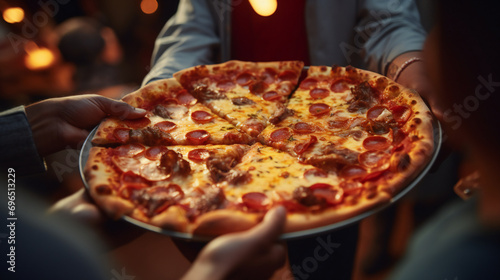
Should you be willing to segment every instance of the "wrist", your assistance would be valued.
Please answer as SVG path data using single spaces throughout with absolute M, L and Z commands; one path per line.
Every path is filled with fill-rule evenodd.
M 412 68 L 416 65 L 422 66 L 423 59 L 420 51 L 416 52 L 408 52 L 400 55 L 393 60 L 388 66 L 385 75 L 396 82 L 400 82 L 405 72 L 408 72 L 407 69 Z
M 57 131 L 55 121 L 53 115 L 57 114 L 57 110 L 51 106 L 42 105 L 42 103 L 49 102 L 51 101 L 43 101 L 38 103 L 32 104 L 25 107 L 26 116 L 31 129 L 34 142 L 39 154 L 42 156 L 46 156 L 53 152 L 51 148 L 54 144 L 53 141 L 58 138 Z

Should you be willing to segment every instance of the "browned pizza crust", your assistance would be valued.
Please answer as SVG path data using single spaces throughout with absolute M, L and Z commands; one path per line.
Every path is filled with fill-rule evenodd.
M 218 236 L 227 233 L 243 231 L 252 227 L 261 221 L 263 217 L 263 213 L 258 214 L 238 211 L 230 209 L 221 209 L 209 212 L 202 215 L 197 219 L 192 230 L 192 234 L 203 236 Z
M 347 205 L 343 204 L 339 207 L 327 208 L 321 211 L 307 213 L 293 213 L 287 215 L 287 220 L 284 232 L 292 232 L 310 229 L 329 225 L 354 217 L 378 206 L 380 206 L 389 202 L 391 198 L 387 193 L 380 192 L 378 193 L 374 193 L 373 196 L 368 197 L 364 196 L 359 198 L 355 201 L 351 202 L 353 204 Z
M 106 148 L 94 147 L 90 150 L 87 163 L 84 169 L 84 175 L 89 187 L 89 193 L 93 199 L 110 218 L 117 219 L 125 215 L 128 215 L 134 211 L 135 205 L 129 201 L 120 197 L 112 186 L 112 185 L 117 184 L 118 176 L 114 170 L 110 166 L 105 164 L 102 151 Z

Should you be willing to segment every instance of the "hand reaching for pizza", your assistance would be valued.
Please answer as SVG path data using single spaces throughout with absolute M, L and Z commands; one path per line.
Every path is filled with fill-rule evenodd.
M 48 210 L 49 214 L 70 216 L 70 218 L 82 223 L 92 229 L 104 240 L 109 249 L 113 249 L 128 243 L 137 238 L 145 232 L 142 229 L 122 220 L 115 221 L 106 217 L 91 200 L 87 192 L 83 188 L 73 194 L 58 201 Z
M 107 116 L 113 116 L 122 119 L 136 119 L 144 116 L 146 111 L 141 109 L 137 109 L 121 101 L 118 101 L 97 95 L 81 95 L 69 97 L 48 99 L 25 107 L 27 117 L 32 129 L 34 139 L 39 153 L 43 156 L 53 153 L 68 147 L 77 147 L 82 144 L 91 129 Z
M 261 223 L 249 230 L 243 232 L 224 235 L 211 241 L 201 252 L 191 268 L 183 278 L 183 280 L 198 279 L 267 279 L 278 269 L 284 265 L 286 258 L 286 252 L 284 245 L 276 242 L 278 237 L 282 232 L 284 227 L 286 212 L 284 207 L 278 207 L 269 211 Z

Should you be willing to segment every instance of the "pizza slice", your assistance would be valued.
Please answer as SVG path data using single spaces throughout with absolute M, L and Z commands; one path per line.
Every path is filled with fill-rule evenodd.
M 237 130 L 235 126 L 215 114 L 207 107 L 200 103 L 179 84 L 174 78 L 154 82 L 124 97 L 123 101 L 131 105 L 148 111 L 145 117 L 134 120 L 123 120 L 113 117 L 107 118 L 100 124 L 92 141 L 96 145 L 140 143 L 150 146 L 159 145 L 191 145 L 214 144 L 241 144 L 250 142 L 252 138 L 248 135 Z
M 244 145 L 167 146 L 157 146 L 149 147 L 139 144 L 127 144 L 115 148 L 93 147 L 90 151 L 88 160 L 84 169 L 84 174 L 89 186 L 90 193 L 95 202 L 110 216 L 116 219 L 126 215 L 130 216 L 138 220 L 164 228 L 177 230 L 185 232 L 189 224 L 202 214 L 220 208 L 227 208 L 228 203 L 222 190 L 215 187 L 240 160 L 250 146 Z
M 254 137 L 258 135 L 269 123 L 275 123 L 287 115 L 288 111 L 286 107 L 288 97 L 297 85 L 303 66 L 303 62 L 297 61 L 267 62 L 257 62 L 229 61 L 221 64 L 198 66 L 186 69 L 174 74 L 175 78 L 194 96 L 219 116 L 224 118 L 241 130 Z

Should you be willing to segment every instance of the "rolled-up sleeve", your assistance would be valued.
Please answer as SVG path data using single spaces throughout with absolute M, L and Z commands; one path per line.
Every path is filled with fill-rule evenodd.
M 388 1 L 376 0 L 367 0 L 361 1 L 358 18 L 358 22 L 355 28 L 356 36 L 363 41 L 361 52 L 361 57 L 363 57 L 363 62 L 370 70 L 385 74 L 386 68 L 389 63 L 401 54 L 412 51 L 421 51 L 425 40 L 426 33 L 420 22 L 420 16 L 415 2 L 411 0 L 392 0 Z
M 11 168 L 15 169 L 16 174 L 20 176 L 26 175 L 30 175 L 43 172 L 46 170 L 45 164 L 43 158 L 39 155 L 34 142 L 30 125 L 27 119 L 23 105 L 4 112 L 0 114 L 0 128 L 1 132 L 0 139 L 0 157 L 1 155 L 0 165 L 4 172 L 7 172 L 7 169 Z

